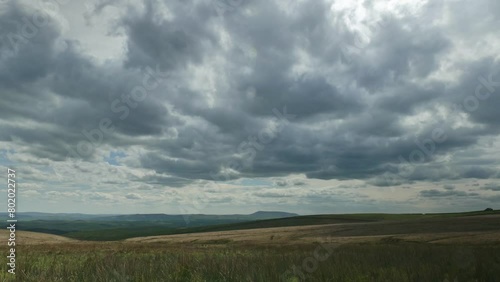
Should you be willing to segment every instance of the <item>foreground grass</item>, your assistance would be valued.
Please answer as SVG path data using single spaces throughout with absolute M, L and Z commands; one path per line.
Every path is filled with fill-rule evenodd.
M 233 246 L 215 240 L 212 245 L 194 245 L 186 246 L 172 245 L 124 243 L 119 242 L 107 243 L 79 243 L 51 245 L 18 246 L 17 253 L 16 277 L 18 281 L 52 282 L 57 281 L 107 281 L 142 281 L 146 282 L 163 281 L 301 281 L 365 281 L 500 281 L 500 246 L 437 245 L 420 243 L 395 243 L 348 245 L 332 248 L 328 246 L 289 246 L 277 247 Z M 1 264 L 0 281 L 10 281 L 6 264 Z

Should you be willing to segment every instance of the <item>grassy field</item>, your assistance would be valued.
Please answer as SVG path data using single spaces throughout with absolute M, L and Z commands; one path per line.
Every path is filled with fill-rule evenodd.
M 167 246 L 160 244 L 114 243 L 35 245 L 19 247 L 19 262 L 17 266 L 17 281 L 34 281 L 38 282 L 71 281 L 142 281 L 146 282 L 163 281 L 368 281 L 500 281 L 500 245 L 440 245 L 420 243 L 390 243 L 331 245 L 304 245 L 289 247 L 230 246 L 222 242 L 216 242 L 211 246 Z M 6 272 L 6 265 L 2 263 L 0 281 L 10 281 Z
M 500 281 L 500 215 L 496 213 L 477 213 L 475 214 L 418 216 L 414 215 L 365 215 L 343 222 L 337 218 L 336 223 L 295 226 L 268 226 L 267 221 L 257 229 L 242 228 L 237 230 L 213 230 L 209 232 L 131 238 L 119 241 L 84 241 L 48 234 L 18 231 L 16 255 L 16 280 L 7 273 L 7 264 L 0 265 L 0 281 L 67 281 L 148 281 L 294 281 L 388 281 L 493 282 Z M 0 240 L 7 241 L 7 230 L 1 230 Z M 333 216 L 322 215 L 310 218 L 327 218 L 332 221 Z M 3 253 L 8 254 L 5 243 L 0 249 Z M 210 227 L 223 229 L 229 226 Z
M 472 217 L 480 215 L 500 215 L 500 210 L 486 212 L 482 211 L 455 213 L 415 214 L 342 214 L 298 216 L 274 219 L 245 221 L 241 218 L 232 216 L 225 218 L 221 216 L 194 215 L 190 216 L 190 224 L 186 225 L 183 217 L 179 216 L 172 221 L 151 220 L 147 219 L 142 220 L 112 221 L 99 219 L 73 220 L 32 220 L 22 221 L 18 224 L 19 230 L 33 231 L 65 236 L 69 238 L 82 240 L 103 241 L 123 240 L 129 238 L 147 236 L 180 234 L 250 229 L 295 226 L 339 224 L 348 223 L 391 222 L 398 222 L 438 220 L 453 218 Z

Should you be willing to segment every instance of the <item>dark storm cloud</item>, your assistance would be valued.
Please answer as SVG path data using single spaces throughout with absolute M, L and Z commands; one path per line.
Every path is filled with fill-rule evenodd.
M 33 35 L 25 36 L 24 32 L 26 19 L 29 23 L 37 12 L 17 5 L 10 5 L 1 19 L 7 23 L 2 30 L 2 39 L 10 44 L 10 39 L 21 36 L 15 48 L 7 44 L 2 45 L 2 51 L 0 76 L 3 98 L 7 103 L 0 103 L 1 114 L 13 121 L 9 124 L 3 125 L 1 139 L 9 141 L 13 138 L 24 144 L 29 144 L 31 152 L 37 157 L 62 160 L 68 155 L 67 146 L 74 146 L 87 138 L 82 131 L 90 132 L 99 127 L 99 122 L 104 118 L 109 118 L 117 132 L 129 135 L 156 135 L 162 133 L 165 126 L 179 121 L 171 117 L 167 109 L 153 97 L 132 110 L 133 106 L 126 106 L 122 95 L 128 95 L 133 87 L 141 84 L 143 78 L 126 71 L 115 65 L 97 65 L 87 56 L 80 54 L 79 43 L 62 39 L 57 21 L 45 13 L 47 23 L 34 29 Z M 23 121 L 30 120 L 42 123 L 38 130 L 24 126 L 19 126 Z M 118 135 L 103 134 L 104 144 L 120 139 Z M 114 109 L 126 107 L 127 122 L 118 117 L 126 113 Z M 88 158 L 89 154 L 80 154 L 79 157 Z M 118 103 L 113 106 L 116 99 Z
M 492 56 L 488 56 L 474 61 L 465 63 L 460 65 L 462 69 L 463 73 L 459 78 L 459 82 L 445 90 L 447 95 L 441 98 L 452 105 L 456 114 L 461 113 L 467 114 L 470 121 L 479 125 L 485 125 L 482 130 L 482 134 L 498 134 L 500 129 L 498 122 L 500 115 L 496 107 L 500 102 L 500 60 Z
M 455 186 L 453 185 L 447 184 L 442 187 L 446 190 L 454 190 L 455 188 Z
M 485 184 L 481 189 L 486 190 L 496 191 L 500 191 L 500 184 L 492 183 L 487 183 L 489 184 Z
M 99 138 L 93 149 L 119 149 L 140 148 L 137 161 L 131 165 L 150 170 L 157 174 L 134 179 L 151 184 L 180 187 L 199 179 L 218 180 L 246 177 L 269 177 L 303 174 L 310 178 L 327 179 L 362 179 L 375 186 L 391 186 L 418 181 L 470 178 L 498 178 L 497 158 L 484 151 L 474 151 L 476 158 L 464 155 L 486 138 L 496 138 L 499 132 L 500 63 L 492 54 L 471 57 L 451 56 L 471 36 L 480 34 L 497 35 L 498 5 L 491 1 L 481 1 L 480 6 L 492 8 L 469 11 L 450 1 L 446 6 L 429 4 L 418 14 L 397 15 L 386 12 L 371 22 L 370 38 L 359 45 L 354 38 L 359 37 L 343 20 L 345 13 L 330 11 L 330 3 L 325 1 L 303 2 L 283 6 L 274 1 L 250 1 L 223 14 L 218 13 L 211 1 L 146 1 L 143 8 L 132 4 L 114 24 L 110 34 L 123 34 L 126 50 L 121 60 L 95 61 L 77 40 L 66 39 L 55 18 L 49 21 L 12 53 L 8 35 L 18 33 L 22 18 L 31 18 L 34 11 L 19 5 L 10 5 L 1 16 L 0 88 L 2 92 L 0 115 L 6 122 L 0 124 L 0 140 L 26 146 L 30 155 L 57 161 L 80 158 L 90 162 L 100 161 L 95 150 L 88 154 L 68 154 L 69 149 L 75 151 L 82 141 Z M 148 92 L 147 99 L 139 102 L 130 101 L 131 91 L 144 82 L 152 69 L 166 74 Z M 410 165 L 413 173 L 401 175 L 401 157 L 409 162 L 417 149 L 424 158 Z M 457 190 L 428 190 L 422 196 L 462 195 Z M 100 133 L 96 131 L 104 117 L 110 120 L 114 131 Z M 286 109 L 294 118 L 284 121 L 276 117 L 275 110 Z M 105 7 L 115 3 L 102 1 L 94 8 L 96 16 L 102 15 Z M 435 129 L 441 129 L 446 137 L 443 141 L 431 140 Z M 447 63 L 458 69 L 458 74 L 442 71 Z M 278 186 L 304 185 L 304 182 L 278 182 Z M 454 11 L 448 20 L 442 17 L 444 8 Z M 471 99 L 477 99 L 478 105 L 472 110 L 469 104 Z M 447 25 L 432 24 L 434 20 L 448 21 Z M 458 21 L 466 12 L 470 22 Z M 344 53 L 353 43 L 355 52 Z M 474 96 L 479 86 L 482 99 Z M 272 138 L 265 140 L 265 130 Z M 372 9 L 368 0 L 364 7 Z
M 122 25 L 125 29 L 128 37 L 127 44 L 127 60 L 125 64 L 126 67 L 145 67 L 160 64 L 161 69 L 175 69 L 184 67 L 190 63 L 199 63 L 204 57 L 208 55 L 205 48 L 209 47 L 217 38 L 213 35 L 213 31 L 208 28 L 210 18 L 215 16 L 213 8 L 208 1 L 186 3 L 171 1 L 168 6 L 176 12 L 175 20 L 169 20 L 159 17 L 155 10 L 158 9 L 158 2 L 152 1 L 145 1 L 145 11 L 141 14 L 132 9 L 124 19 Z
M 442 191 L 434 189 L 430 189 L 432 190 L 425 190 L 420 192 L 420 196 L 425 197 L 431 198 L 440 197 L 464 197 L 479 196 L 479 194 L 477 193 L 469 193 L 461 191 L 452 191 L 448 190 L 446 191 Z
M 141 183 L 154 184 L 158 184 L 162 186 L 179 187 L 185 186 L 186 185 L 193 182 L 191 180 L 178 177 L 174 177 L 160 174 L 156 174 L 154 175 L 149 175 L 141 177 L 135 177 L 131 180 L 136 181 L 137 181 Z
M 404 21 L 392 17 L 383 19 L 382 26 L 378 28 L 370 44 L 357 56 L 355 56 L 350 67 L 351 74 L 358 84 L 370 91 L 374 92 L 383 90 L 388 85 L 394 85 L 395 83 L 402 82 L 409 76 L 416 78 L 424 78 L 439 67 L 438 60 L 438 56 L 446 51 L 451 43 L 447 40 L 443 31 L 421 23 L 418 17 L 405 17 Z M 375 57 L 372 52 L 377 52 Z
M 52 61 L 55 54 L 53 51 L 55 38 L 59 35 L 59 28 L 51 19 L 49 14 L 37 12 L 33 9 L 25 9 L 14 1 L 3 4 L 5 7 L 0 22 L 1 29 L 0 48 L 1 52 L 0 81 L 2 88 L 17 88 L 21 87 L 25 84 L 33 83 L 42 78 L 50 73 L 53 67 Z

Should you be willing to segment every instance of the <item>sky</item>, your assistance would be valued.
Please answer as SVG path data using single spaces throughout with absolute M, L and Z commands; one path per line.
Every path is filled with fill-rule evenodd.
M 260 210 L 279 210 L 302 214 L 379 212 L 445 212 L 500 208 L 500 30 L 500 2 L 496 0 L 391 1 L 167 0 L 132 1 L 98 0 L 76 1 L 5 1 L 0 1 L 0 168 L 7 178 L 7 168 L 16 169 L 18 211 L 93 213 L 121 213 L 216 214 L 251 213 Z M 0 193 L 0 201 L 6 202 L 6 193 Z

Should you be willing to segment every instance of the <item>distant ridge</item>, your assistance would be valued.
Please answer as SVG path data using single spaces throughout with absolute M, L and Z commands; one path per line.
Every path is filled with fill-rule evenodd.
M 256 219 L 264 219 L 283 218 L 290 217 L 299 216 L 299 215 L 295 213 L 291 213 L 278 211 L 258 211 L 249 215 L 250 216 Z
M 42 220 L 70 220 L 115 221 L 150 221 L 159 222 L 163 221 L 176 222 L 184 222 L 186 218 L 190 218 L 190 220 L 217 221 L 217 223 L 222 223 L 239 222 L 252 220 L 271 219 L 277 219 L 298 216 L 298 214 L 279 211 L 258 211 L 251 214 L 227 214 L 223 215 L 211 214 L 168 214 L 162 213 L 140 214 L 93 214 L 71 213 L 55 213 L 33 212 L 19 212 L 17 215 L 19 219 L 27 221 Z M 1 211 L 0 217 L 7 217 L 7 213 Z
M 500 210 L 479 211 L 452 213 L 431 213 L 395 214 L 373 213 L 343 214 L 328 214 L 297 216 L 291 213 L 276 211 L 259 211 L 251 214 L 243 215 L 234 214 L 230 215 L 205 215 L 201 214 L 181 215 L 152 214 L 120 215 L 78 215 L 91 217 L 83 220 L 74 218 L 75 214 L 65 214 L 72 219 L 60 219 L 61 214 L 45 214 L 49 219 L 19 218 L 23 222 L 19 226 L 19 230 L 40 232 L 54 234 L 81 240 L 106 241 L 122 240 L 126 238 L 166 235 L 206 232 L 283 227 L 355 223 L 384 222 L 407 232 L 410 227 L 418 226 L 423 220 L 434 221 L 455 218 L 461 218 L 465 220 L 469 217 L 471 221 L 483 229 L 482 221 L 489 220 L 496 224 L 500 214 Z M 405 222 L 409 227 L 401 229 L 400 222 Z M 494 229 L 498 225 L 487 226 Z M 475 216 L 479 216 L 480 220 L 476 220 Z

